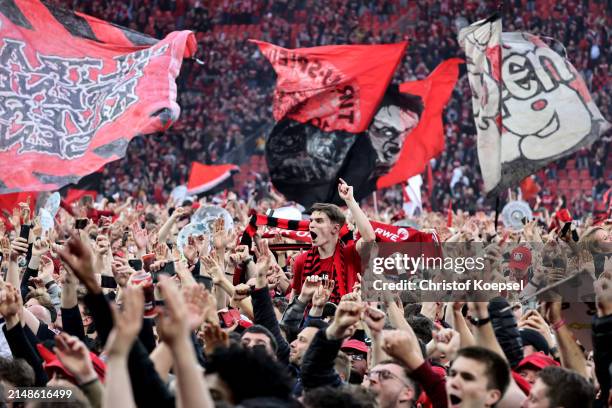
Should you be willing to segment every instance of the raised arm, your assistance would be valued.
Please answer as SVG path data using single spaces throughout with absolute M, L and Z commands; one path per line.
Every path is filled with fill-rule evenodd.
M 161 338 L 170 348 L 174 362 L 174 371 L 177 377 L 177 397 L 183 408 L 207 407 L 214 408 L 214 403 L 211 397 L 200 366 L 197 361 L 193 346 L 190 339 L 190 331 L 189 322 L 184 318 L 188 313 L 188 309 L 175 283 L 165 276 L 161 276 L 159 286 L 165 301 L 165 306 L 157 321 L 158 332 Z
M 375 242 L 376 238 L 375 232 L 366 215 L 355 200 L 353 193 L 353 187 L 348 185 L 343 179 L 340 179 L 338 187 L 338 192 L 340 197 L 346 204 L 352 215 L 358 231 L 361 237 L 357 243 L 357 249 L 360 253 L 365 242 Z
M 135 407 L 128 367 L 128 357 L 129 353 L 142 325 L 142 319 L 144 307 L 144 296 L 141 288 L 125 288 L 123 295 L 123 310 L 120 314 L 117 308 L 113 308 L 113 316 L 114 326 L 109 336 L 105 349 L 108 357 L 107 361 L 106 386 L 104 394 L 104 407 L 123 407 L 130 408 Z

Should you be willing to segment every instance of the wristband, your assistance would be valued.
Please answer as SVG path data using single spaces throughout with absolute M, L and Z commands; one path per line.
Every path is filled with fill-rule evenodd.
M 470 317 L 470 321 L 474 326 L 479 327 L 483 326 L 491 321 L 491 319 L 490 317 L 482 318 L 478 318 Z
M 566 323 L 564 319 L 562 319 L 552 325 L 553 330 L 558 331 L 561 327 L 565 325 Z

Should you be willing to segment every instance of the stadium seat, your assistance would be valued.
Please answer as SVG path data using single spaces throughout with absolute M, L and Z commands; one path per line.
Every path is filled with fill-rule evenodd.
M 577 170 L 573 169 L 568 171 L 568 178 L 571 180 L 576 180 L 579 178 L 579 174 Z
M 581 186 L 582 190 L 586 192 L 590 192 L 593 186 L 593 183 L 591 179 L 584 179 L 583 181 L 582 179 Z
M 579 178 L 584 180 L 586 179 L 590 179 L 589 169 L 581 169 L 579 172 Z

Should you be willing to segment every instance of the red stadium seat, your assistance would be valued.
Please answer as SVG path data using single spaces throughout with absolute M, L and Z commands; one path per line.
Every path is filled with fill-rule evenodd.
M 568 178 L 571 180 L 577 180 L 579 178 L 579 174 L 577 170 L 575 170 L 571 169 L 573 170 L 569 170 L 568 174 Z
M 585 192 L 590 191 L 591 191 L 592 187 L 593 187 L 593 183 L 591 179 L 584 179 L 586 180 L 582 180 L 581 186 L 582 190 L 585 190 Z
M 559 181 L 558 186 L 557 184 L 558 189 L 562 190 L 570 188 L 569 187 L 569 183 L 567 179 L 563 179 Z
M 590 175 L 588 169 L 581 169 L 579 172 L 579 178 L 584 180 L 585 179 L 590 179 Z

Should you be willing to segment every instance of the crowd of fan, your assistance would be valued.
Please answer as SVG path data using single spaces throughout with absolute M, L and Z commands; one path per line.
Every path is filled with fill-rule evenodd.
M 225 154 L 249 138 L 263 138 L 272 125 L 271 98 L 275 77 L 271 66 L 248 41 L 249 34 L 227 35 L 229 24 L 255 24 L 258 28 L 256 38 L 286 47 L 305 47 L 326 44 L 361 43 L 386 43 L 409 39 L 410 47 L 393 80 L 399 82 L 422 79 L 444 59 L 462 55 L 456 40 L 457 22 L 469 23 L 491 14 L 498 3 L 481 1 L 417 1 L 416 9 L 408 7 L 408 1 L 378 1 L 362 2 L 345 0 L 325 1 L 232 1 L 168 0 L 159 1 L 133 0 L 127 2 L 115 0 L 102 1 L 56 0 L 61 4 L 160 38 L 172 30 L 189 29 L 197 33 L 199 49 L 197 56 L 204 65 L 186 60 L 179 81 L 179 102 L 182 108 L 181 120 L 165 133 L 132 142 L 125 159 L 107 166 L 105 183 L 99 189 L 109 195 L 121 191 L 136 196 L 148 195 L 151 200 L 155 191 L 167 194 L 174 186 L 185 182 L 191 161 L 211 163 L 222 161 Z M 505 3 L 504 27 L 506 31 L 523 30 L 562 41 L 570 60 L 584 77 L 603 116 L 609 119 L 612 106 L 610 87 L 611 52 L 609 14 L 588 12 L 588 2 L 573 0 L 546 3 L 546 14 L 532 1 L 518 1 Z M 432 195 L 431 208 L 441 211 L 451 199 L 454 207 L 473 211 L 488 205 L 482 196 L 468 79 L 462 75 L 445 112 L 446 151 L 435 160 L 433 173 L 436 187 Z M 593 180 L 604 177 L 610 138 L 609 133 L 599 142 L 575 155 L 580 164 L 589 169 Z M 365 15 L 372 15 L 382 23 L 391 16 L 411 13 L 413 24 L 396 24 L 383 31 L 374 31 L 359 21 Z M 555 177 L 558 164 L 539 174 L 540 184 Z M 568 205 L 577 210 L 582 204 L 568 197 Z M 461 173 L 460 183 L 451 182 L 456 173 Z
M 351 213 L 347 218 L 340 208 L 327 204 L 315 206 L 308 229 L 318 251 L 331 248 L 334 266 L 321 259 L 318 268 L 307 269 L 310 257 L 298 269 L 298 253 L 274 249 L 273 245 L 297 243 L 263 227 L 251 233 L 253 244 L 240 246 L 239 238 L 247 228 L 249 214 L 287 205 L 279 196 L 244 203 L 232 193 L 216 199 L 234 225 L 220 217 L 210 224 L 210 234 L 194 235 L 183 241 L 178 233 L 205 201 L 136 205 L 135 201 L 94 203 L 89 196 L 71 206 L 62 204 L 53 228 L 46 232 L 25 202 L 15 210 L 6 229 L 0 222 L 0 317 L 0 400 L 14 398 L 13 387 L 44 386 L 57 397 L 71 391 L 73 407 L 232 407 L 492 407 L 605 407 L 609 401 L 612 360 L 612 222 L 566 228 L 559 224 L 549 232 L 534 219 L 520 233 L 495 228 L 492 216 L 479 213 L 472 217 L 459 211 L 450 222 L 439 213 L 423 213 L 416 222 L 437 231 L 440 242 L 471 242 L 463 250 L 471 253 L 474 243 L 482 243 L 485 256 L 483 276 L 491 282 L 521 282 L 530 293 L 579 272 L 594 278 L 594 313 L 570 324 L 562 303 L 579 301 L 555 295 L 544 299 L 518 302 L 518 292 L 507 291 L 487 301 L 473 297 L 462 299 L 443 291 L 419 303 L 405 293 L 377 292 L 382 297 L 372 298 L 367 285 L 348 264 L 356 261 L 346 255 L 356 252 L 364 260 L 377 236 L 369 220 L 388 223 L 394 215 L 383 208 L 380 216 L 362 211 L 352 196 L 352 188 L 341 183 L 338 191 Z M 338 247 L 340 227 L 346 221 L 362 238 Z M 577 341 L 572 331 L 591 322 L 592 339 Z M 527 247 L 538 241 L 548 250 L 539 252 Z M 48 406 L 30 396 L 29 407 Z M 439 281 L 453 277 L 440 270 Z M 511 250 L 508 242 L 526 242 Z

